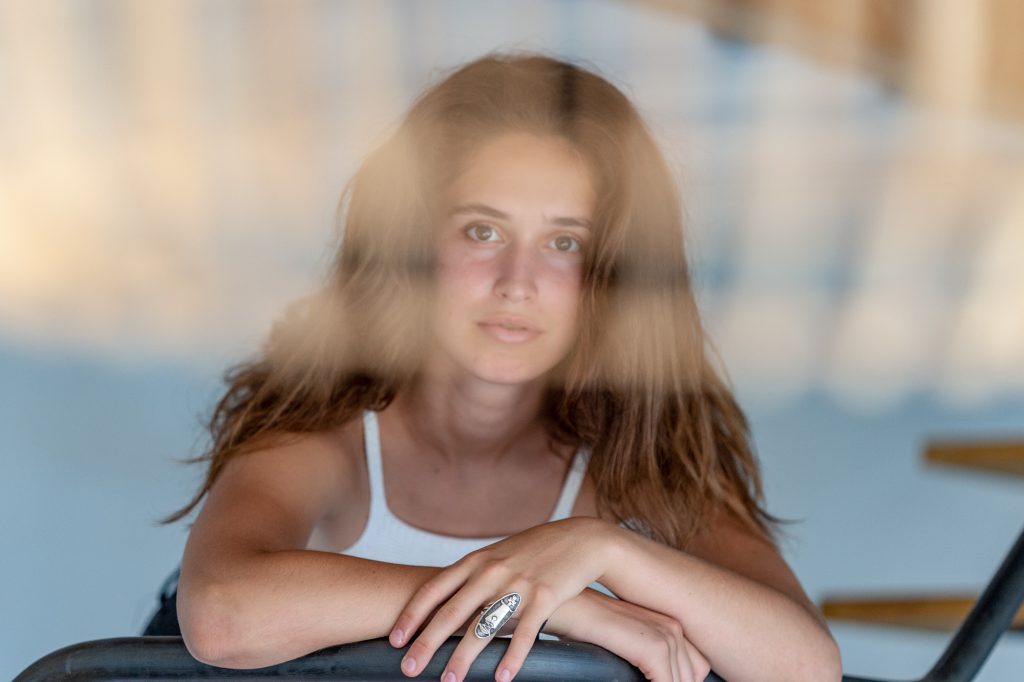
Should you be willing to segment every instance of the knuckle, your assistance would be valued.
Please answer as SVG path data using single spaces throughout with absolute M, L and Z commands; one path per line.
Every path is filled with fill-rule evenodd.
M 685 634 L 682 625 L 678 621 L 673 618 L 669 618 L 669 621 L 666 625 L 668 632 L 675 638 L 679 640 L 683 639 Z
M 473 657 L 455 652 L 448 661 L 448 669 L 456 673 L 456 677 L 461 677 L 460 673 L 468 670 L 472 663 Z
M 419 662 L 421 658 L 425 660 L 430 659 L 436 647 L 431 644 L 430 640 L 424 636 L 420 636 L 409 648 L 409 653 Z
M 516 663 L 520 664 L 527 656 L 535 641 L 532 636 L 518 631 L 518 628 L 512 638 L 506 656 L 509 663 Z
M 448 569 L 452 569 L 463 568 L 471 566 L 478 561 L 481 555 L 481 550 L 479 549 L 468 553 L 449 565 Z
M 517 646 L 513 643 L 506 654 L 506 658 L 505 663 L 510 670 L 517 669 L 527 657 L 531 648 L 533 642 L 530 640 L 521 643 Z M 526 636 L 520 639 L 527 640 Z
M 537 582 L 533 588 L 533 599 L 536 604 L 548 604 L 556 600 L 556 590 L 550 583 L 544 582 Z
M 486 580 L 504 580 L 508 578 L 510 572 L 506 562 L 502 559 L 491 559 L 480 569 L 480 577 Z
M 442 595 L 442 590 L 439 582 L 435 579 L 431 579 L 422 585 L 419 591 L 421 597 L 423 597 L 431 601 L 440 599 Z
M 655 629 L 661 641 L 665 642 L 667 644 L 675 639 L 675 636 L 671 628 L 667 623 L 660 622 L 655 625 Z
M 447 624 L 455 622 L 461 623 L 463 619 L 461 616 L 460 610 L 456 605 L 451 602 L 447 602 L 438 609 L 435 619 Z

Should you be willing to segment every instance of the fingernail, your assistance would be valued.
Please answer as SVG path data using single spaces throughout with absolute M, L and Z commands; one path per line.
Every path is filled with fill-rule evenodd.
M 444 675 L 442 682 L 456 682 L 456 676 L 451 670 Z
M 404 643 L 404 632 L 401 628 L 397 628 L 391 633 L 391 637 L 393 641 L 400 645 Z
M 499 682 L 509 682 L 511 678 L 511 673 L 507 668 L 503 668 L 499 674 Z
M 414 658 L 410 657 L 406 657 L 402 663 L 402 668 L 405 672 L 412 673 L 416 668 L 416 662 Z

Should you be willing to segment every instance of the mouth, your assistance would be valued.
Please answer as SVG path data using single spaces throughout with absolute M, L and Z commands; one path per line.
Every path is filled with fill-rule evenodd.
M 486 334 L 503 343 L 523 343 L 531 340 L 541 333 L 539 328 L 530 321 L 523 318 L 504 316 L 496 316 L 479 321 L 478 325 Z
M 510 331 L 539 333 L 540 329 L 533 323 L 527 319 L 511 316 L 496 316 L 481 320 L 478 324 L 484 326 L 498 328 Z

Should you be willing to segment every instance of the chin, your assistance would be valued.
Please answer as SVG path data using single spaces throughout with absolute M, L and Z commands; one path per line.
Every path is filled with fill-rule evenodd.
M 536 381 L 544 376 L 550 368 L 546 366 L 539 366 L 534 363 L 519 361 L 511 361 L 506 359 L 479 361 L 472 364 L 470 372 L 478 378 L 490 383 L 515 385 L 531 383 Z
M 490 343 L 486 344 L 458 342 L 447 344 L 442 342 L 438 349 L 449 371 L 453 371 L 457 374 L 464 373 L 485 382 L 503 385 L 520 385 L 532 383 L 542 379 L 552 371 L 562 357 L 555 345 L 550 343 L 528 344 L 503 347 Z

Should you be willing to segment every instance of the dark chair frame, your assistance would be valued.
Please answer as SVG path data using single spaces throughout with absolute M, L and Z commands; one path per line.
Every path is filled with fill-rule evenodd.
M 122 680 L 181 680 L 284 678 L 300 680 L 364 680 L 376 682 L 407 681 L 398 668 L 404 650 L 392 648 L 385 638 L 330 647 L 289 662 L 253 670 L 224 669 L 200 663 L 190 656 L 180 637 L 145 636 L 99 640 L 72 645 L 42 657 L 15 678 L 15 682 L 54 682 L 61 679 L 82 682 Z M 1023 529 L 976 604 L 932 669 L 916 682 L 967 682 L 973 680 L 1003 633 L 1008 629 L 1024 599 L 1024 533 Z M 516 680 L 520 682 L 567 682 L 642 681 L 644 676 L 626 661 L 597 646 L 579 642 L 536 641 Z M 505 638 L 492 641 L 474 662 L 467 677 L 467 682 L 490 682 L 509 642 Z M 438 679 L 460 639 L 452 638 L 444 644 L 418 679 Z M 845 675 L 843 682 L 890 682 L 882 679 Z M 707 682 L 725 682 L 712 673 Z M 166 603 L 170 588 L 165 584 L 162 596 Z

